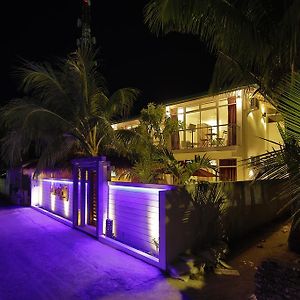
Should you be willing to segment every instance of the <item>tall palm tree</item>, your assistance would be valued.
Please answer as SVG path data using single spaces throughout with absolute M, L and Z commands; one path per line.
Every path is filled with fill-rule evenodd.
M 145 20 L 152 32 L 165 34 L 172 31 L 193 34 L 199 37 L 217 57 L 212 87 L 213 89 L 239 85 L 243 83 L 257 83 L 262 93 L 270 100 L 274 97 L 273 88 L 283 76 L 299 70 L 300 57 L 299 52 L 299 36 L 298 32 L 300 21 L 299 0 L 286 0 L 275 2 L 270 0 L 162 0 L 150 0 L 145 9 Z
M 39 158 L 38 169 L 51 166 L 68 155 L 71 150 L 78 155 L 89 156 L 95 156 L 106 153 L 110 149 L 121 150 L 120 135 L 113 131 L 111 124 L 116 118 L 127 114 L 138 95 L 138 90 L 131 88 L 125 88 L 118 90 L 109 96 L 102 76 L 99 72 L 96 62 L 96 52 L 88 47 L 81 47 L 65 59 L 61 59 L 54 67 L 48 63 L 34 63 L 25 61 L 22 67 L 18 69 L 17 75 L 21 78 L 21 89 L 27 97 L 13 100 L 1 109 L 1 120 L 8 132 L 2 142 L 2 153 L 11 164 L 18 163 L 24 154 L 34 149 Z

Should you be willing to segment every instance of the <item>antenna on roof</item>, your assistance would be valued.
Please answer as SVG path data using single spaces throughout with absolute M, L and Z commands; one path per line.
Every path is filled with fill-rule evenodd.
M 91 1 L 89 0 L 82 0 L 82 16 L 77 21 L 77 26 L 80 30 L 81 31 L 81 35 L 77 40 L 77 46 L 79 47 L 88 46 L 92 46 L 96 44 L 96 39 L 91 34 Z

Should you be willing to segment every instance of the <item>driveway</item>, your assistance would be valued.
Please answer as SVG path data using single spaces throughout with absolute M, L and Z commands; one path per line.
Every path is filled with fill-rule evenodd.
M 173 299 L 187 299 L 172 285 L 167 280 L 158 269 L 115 249 L 111 248 L 80 232 L 58 222 L 30 208 L 12 207 L 0 207 L 0 300 L 36 300 L 51 299 L 55 300 L 78 299 Z

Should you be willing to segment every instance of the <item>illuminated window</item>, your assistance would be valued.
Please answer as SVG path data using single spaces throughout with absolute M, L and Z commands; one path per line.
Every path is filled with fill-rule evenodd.
M 214 107 L 216 106 L 216 101 L 212 101 L 214 102 L 204 103 L 206 104 L 201 104 L 201 109 L 204 109 Z
M 187 106 L 186 108 L 186 112 L 196 111 L 199 110 L 199 105 L 195 106 Z

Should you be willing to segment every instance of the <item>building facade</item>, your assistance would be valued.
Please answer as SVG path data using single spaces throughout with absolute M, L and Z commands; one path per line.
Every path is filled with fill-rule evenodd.
M 203 156 L 205 153 L 217 167 L 219 171 L 217 176 L 207 177 L 206 179 L 213 181 L 217 180 L 226 181 L 249 180 L 254 176 L 253 171 L 246 164 L 246 159 L 255 159 L 256 156 L 272 150 L 276 145 L 270 142 L 283 143 L 277 127 L 277 122 L 281 120 L 280 116 L 274 107 L 270 104 L 256 91 L 255 87 L 248 86 L 224 92 L 210 96 L 196 96 L 179 99 L 172 101 L 166 102 L 166 116 L 178 120 L 181 125 L 181 129 L 172 135 L 170 143 L 170 148 L 174 154 L 175 158 L 180 161 L 186 161 L 193 160 L 196 155 Z M 138 125 L 138 120 L 131 120 L 131 121 L 115 124 L 114 128 L 122 128 L 131 129 Z

